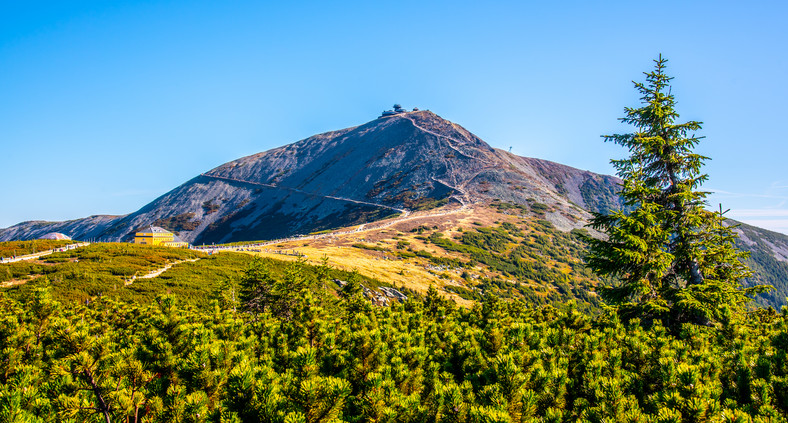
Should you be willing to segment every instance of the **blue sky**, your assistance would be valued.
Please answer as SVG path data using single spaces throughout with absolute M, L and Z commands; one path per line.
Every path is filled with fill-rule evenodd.
M 788 234 L 788 182 L 784 125 L 788 111 L 786 3 L 781 1 L 745 2 L 719 1 L 609 2 L 472 2 L 468 1 L 306 2 L 215 1 L 57 2 L 0 0 L 0 166 L 2 170 L 0 228 L 26 220 L 65 220 L 96 214 L 128 214 L 192 177 L 228 161 L 302 139 L 316 133 L 357 125 L 375 118 L 394 103 L 428 109 L 469 129 L 493 146 L 602 173 L 614 173 L 608 160 L 626 155 L 620 147 L 603 143 L 600 135 L 629 130 L 617 121 L 626 106 L 637 106 L 638 97 L 630 81 L 640 80 L 660 52 L 667 58 L 681 119 L 704 121 L 699 152 L 713 158 L 704 169 L 711 176 L 704 188 L 715 191 L 709 202 L 732 209 L 728 216 Z

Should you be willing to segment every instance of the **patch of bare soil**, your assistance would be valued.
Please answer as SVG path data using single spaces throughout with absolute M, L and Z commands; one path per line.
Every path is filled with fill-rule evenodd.
M 12 279 L 8 281 L 0 283 L 0 288 L 9 288 L 14 286 L 21 285 L 34 280 L 42 276 L 42 274 L 29 275 L 27 278 L 16 279 Z

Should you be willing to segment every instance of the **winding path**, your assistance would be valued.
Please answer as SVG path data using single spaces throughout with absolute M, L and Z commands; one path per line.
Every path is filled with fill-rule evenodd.
M 405 115 L 401 115 L 402 118 L 408 120 L 413 126 L 422 131 L 437 137 L 445 139 L 449 141 L 447 144 L 449 148 L 466 157 L 478 161 L 484 165 L 469 178 L 458 185 L 452 185 L 436 178 L 433 175 L 432 179 L 462 194 L 467 201 L 468 197 L 464 188 L 481 173 L 487 170 L 497 168 L 498 166 L 482 158 L 472 156 L 458 149 L 451 141 L 456 143 L 460 141 L 449 136 L 438 133 L 421 126 L 409 116 Z M 466 202 L 462 199 L 455 196 L 464 206 Z
M 415 127 L 422 131 L 432 135 L 440 138 L 444 138 L 451 141 L 458 142 L 458 140 L 449 136 L 435 132 L 421 126 L 414 120 L 409 116 L 405 115 L 401 117 L 407 120 Z M 449 141 L 448 147 L 465 157 L 489 164 L 486 160 L 480 159 L 482 158 L 472 156 L 467 153 L 460 150 L 454 145 Z
M 204 173 L 200 176 L 221 180 L 247 184 L 269 188 L 281 189 L 309 196 L 327 198 L 340 201 L 351 202 L 357 204 L 365 205 L 393 210 L 405 214 L 409 214 L 407 210 L 382 204 L 374 203 L 351 199 L 350 198 L 312 193 L 295 188 L 289 187 L 250 181 Z
M 363 224 L 352 230 L 337 231 L 321 234 L 309 235 L 285 238 L 262 242 L 227 246 L 214 246 L 192 247 L 193 249 L 211 252 L 234 251 L 241 251 L 278 244 L 284 242 L 310 240 L 314 240 L 342 235 L 352 234 L 383 229 L 402 222 L 407 221 L 448 215 L 457 213 L 463 211 L 469 207 L 466 203 L 460 201 L 462 207 L 451 210 L 445 210 L 436 213 L 420 214 L 410 215 L 410 212 L 399 217 L 386 221 L 379 225 L 367 223 Z
M 195 259 L 191 259 L 181 260 L 173 262 L 167 264 L 163 267 L 152 271 L 144 275 L 140 276 L 135 275 L 128 279 L 124 281 L 125 285 L 127 286 L 131 284 L 138 279 L 149 279 L 154 278 L 159 276 L 166 271 L 170 269 L 174 265 L 186 262 L 195 262 L 201 259 L 196 257 Z
M 85 242 L 80 243 L 70 244 L 66 246 L 48 250 L 26 255 L 13 257 L 4 257 L 0 258 L 0 264 L 10 263 L 29 260 L 37 259 L 43 256 L 49 255 L 55 252 L 61 252 L 74 249 L 85 246 L 89 245 L 91 243 Z

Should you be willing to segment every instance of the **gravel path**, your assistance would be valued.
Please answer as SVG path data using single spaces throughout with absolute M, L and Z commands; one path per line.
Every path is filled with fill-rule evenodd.
M 201 259 L 199 258 L 191 259 L 181 260 L 166 264 L 164 267 L 154 270 L 142 276 L 138 276 L 134 275 L 129 279 L 125 280 L 125 285 L 129 285 L 133 283 L 136 279 L 149 279 L 154 278 L 159 276 L 166 271 L 170 269 L 174 265 L 186 262 L 195 262 Z
M 32 254 L 14 257 L 6 257 L 0 258 L 0 264 L 9 263 L 21 261 L 32 260 L 37 259 L 43 256 L 49 255 L 55 252 L 61 252 L 89 245 L 90 243 L 86 242 L 80 243 L 70 244 L 64 247 L 48 250 Z
M 406 221 L 442 216 L 458 213 L 467 209 L 468 205 L 463 202 L 461 207 L 457 209 L 443 211 L 435 213 L 418 214 L 412 215 L 408 212 L 399 217 L 390 220 L 379 225 L 373 223 L 363 224 L 355 229 L 342 231 L 337 231 L 328 233 L 286 238 L 256 243 L 227 246 L 215 246 L 193 247 L 191 248 L 208 252 L 235 251 L 241 251 L 268 246 L 284 242 L 320 239 L 340 235 L 352 234 L 387 228 L 393 225 Z
M 342 197 L 318 194 L 308 192 L 295 188 L 250 181 L 214 175 L 203 173 L 202 176 L 222 180 L 236 182 L 277 189 L 281 189 L 306 195 L 316 197 L 328 198 L 340 201 L 353 202 L 351 203 L 366 205 L 393 210 L 405 214 L 409 213 L 407 210 L 381 204 L 368 202 Z

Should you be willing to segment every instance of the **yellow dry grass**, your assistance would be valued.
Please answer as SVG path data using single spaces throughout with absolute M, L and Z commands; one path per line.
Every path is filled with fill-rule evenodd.
M 396 218 L 365 225 L 357 231 L 358 227 L 343 229 L 317 239 L 302 239 L 278 243 L 264 247 L 261 252 L 248 253 L 281 260 L 296 260 L 296 256 L 276 252 L 302 253 L 310 264 L 320 264 L 323 256 L 328 257 L 328 262 L 331 266 L 348 271 L 356 270 L 362 275 L 425 293 L 431 285 L 440 288 L 450 285 L 469 287 L 474 286 L 462 279 L 460 269 L 440 270 L 426 258 L 418 257 L 403 259 L 394 254 L 398 251 L 397 243 L 407 243 L 407 248 L 417 251 L 426 251 L 437 257 L 456 258 L 461 255 L 446 251 L 419 237 L 418 227 L 425 227 L 425 235 L 437 230 L 449 238 L 460 238 L 463 231 L 472 231 L 479 227 L 496 226 L 505 221 L 519 225 L 525 223 L 523 219 L 480 204 L 461 208 L 446 208 L 425 212 L 414 213 L 404 218 Z M 486 266 L 478 266 L 473 269 L 466 269 L 469 273 L 487 278 L 505 276 Z M 439 289 L 442 294 L 454 299 L 459 305 L 470 306 L 473 302 Z M 556 267 L 561 273 L 570 274 L 571 267 L 548 260 L 549 264 Z M 534 231 L 525 224 L 524 231 L 529 234 Z M 370 249 L 353 247 L 354 244 L 362 244 Z M 520 283 L 536 283 L 532 281 L 520 281 Z
M 398 259 L 389 254 L 381 252 L 365 250 L 349 246 L 320 246 L 322 247 L 289 245 L 285 242 L 284 246 L 286 250 L 294 250 L 301 254 L 306 255 L 306 261 L 311 264 L 321 264 L 323 256 L 328 257 L 329 265 L 342 270 L 350 271 L 357 270 L 361 275 L 389 282 L 398 287 L 404 287 L 424 293 L 433 285 L 439 287 L 457 283 L 450 280 L 443 279 L 426 268 L 426 260 L 417 258 L 411 259 Z M 282 260 L 297 260 L 295 256 L 280 254 L 270 251 L 264 252 L 250 252 L 250 254 Z M 467 307 L 473 303 L 454 294 L 447 294 L 459 304 Z
M 412 247 L 430 252 L 438 256 L 451 256 L 429 244 L 417 239 L 418 234 L 410 231 L 422 225 L 431 228 L 436 227 L 448 234 L 456 234 L 458 228 L 467 228 L 471 221 L 479 221 L 479 211 L 474 207 L 460 209 L 452 209 L 437 216 L 433 213 L 415 213 L 407 218 L 381 222 L 374 225 L 381 227 L 314 240 L 301 240 L 278 243 L 264 248 L 262 252 L 248 252 L 248 253 L 281 260 L 295 260 L 297 256 L 277 253 L 276 250 L 290 253 L 297 252 L 306 256 L 306 260 L 311 264 L 320 264 L 323 256 L 328 257 L 328 262 L 331 266 L 348 271 L 356 270 L 363 276 L 374 278 L 423 293 L 431 286 L 442 287 L 449 285 L 464 286 L 458 270 L 435 271 L 429 261 L 419 257 L 403 259 L 386 251 L 377 251 L 352 247 L 356 243 L 361 243 L 372 247 L 376 246 L 391 251 L 396 251 L 397 241 L 408 241 Z M 470 306 L 472 302 L 452 293 L 440 292 L 453 299 L 462 306 Z M 493 221 L 482 218 L 486 225 Z
M 0 282 L 0 288 L 9 288 L 14 286 L 21 285 L 34 280 L 44 275 L 40 274 L 33 274 L 26 278 L 16 279 L 12 279 L 4 282 Z

